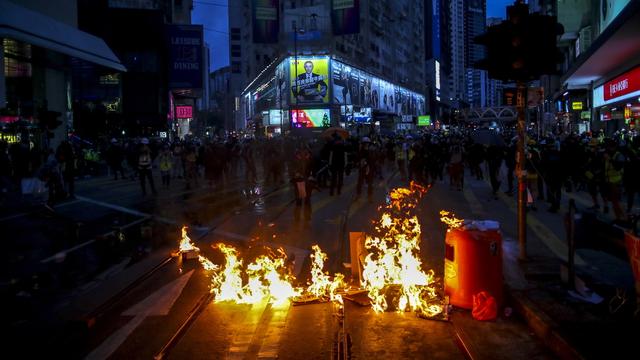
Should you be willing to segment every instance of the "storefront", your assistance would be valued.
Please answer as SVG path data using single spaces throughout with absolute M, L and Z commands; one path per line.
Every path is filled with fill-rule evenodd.
M 636 130 L 637 121 L 640 121 L 640 65 L 614 78 L 595 88 L 593 92 L 593 99 L 594 111 L 596 119 L 602 123 L 606 133 L 611 134 L 618 130 L 626 129 L 629 130 Z
M 4 140 L 29 142 L 40 148 L 55 147 L 72 133 L 81 113 L 76 103 L 89 104 L 103 114 L 118 110 L 120 102 L 119 73 L 126 70 L 103 40 L 51 17 L 4 0 L 0 0 L 0 87 L 0 135 Z M 94 116 L 86 128 L 96 128 L 106 120 Z M 100 91 L 89 91 L 98 87 Z
M 252 127 L 257 130 L 261 125 L 268 136 L 304 129 L 312 129 L 333 126 L 340 126 L 356 132 L 386 129 L 393 131 L 414 129 L 417 116 L 425 114 L 425 100 L 423 95 L 387 81 L 337 59 L 326 56 L 299 56 L 284 58 L 269 65 L 243 92 L 241 98 L 241 109 L 246 127 Z

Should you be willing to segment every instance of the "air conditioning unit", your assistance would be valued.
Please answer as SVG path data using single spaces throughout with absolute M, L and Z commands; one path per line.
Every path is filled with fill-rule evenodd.
M 586 26 L 579 31 L 580 47 L 580 53 L 583 53 L 587 51 L 591 45 L 592 41 L 592 35 L 591 26 Z

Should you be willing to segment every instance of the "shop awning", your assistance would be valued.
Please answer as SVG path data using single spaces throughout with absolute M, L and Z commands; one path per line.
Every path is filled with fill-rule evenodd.
M 14 4 L 5 0 L 0 0 L 0 38 L 10 38 L 51 50 L 109 68 L 121 71 L 127 71 L 115 55 L 102 39 L 51 18 L 45 15 Z
M 617 69 L 624 70 L 630 66 L 636 65 L 640 56 L 640 41 L 637 40 L 640 33 L 640 1 L 630 1 L 610 25 L 598 36 L 590 47 L 585 53 L 581 54 L 572 66 L 562 78 L 562 83 L 567 85 L 568 89 L 584 87 L 592 81 L 596 81 L 609 74 L 615 73 Z M 628 64 L 635 59 L 636 64 Z

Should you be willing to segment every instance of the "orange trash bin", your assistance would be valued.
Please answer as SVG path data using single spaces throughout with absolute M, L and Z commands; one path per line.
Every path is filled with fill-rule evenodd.
M 487 292 L 496 299 L 498 307 L 502 305 L 503 293 L 502 247 L 502 238 L 498 223 L 493 221 L 474 221 L 456 229 L 447 230 L 445 241 L 445 255 L 444 286 L 445 292 L 449 297 L 450 303 L 455 306 L 471 310 L 473 306 L 473 295 L 483 291 Z

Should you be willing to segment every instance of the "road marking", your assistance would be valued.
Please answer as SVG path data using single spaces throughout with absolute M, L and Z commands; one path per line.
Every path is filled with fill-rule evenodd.
M 12 215 L 7 216 L 2 218 L 0 218 L 0 222 L 2 222 L 26 216 L 34 213 L 36 212 L 26 212 L 24 213 L 20 213 Z M 52 207 L 56 209 L 77 203 L 81 201 L 77 199 L 75 200 L 56 205 Z
M 40 261 L 41 265 L 55 260 L 58 261 L 63 261 L 69 253 L 70 253 L 91 244 L 96 241 L 96 239 L 92 239 L 85 242 L 72 247 L 61 251 L 51 256 Z M 121 227 L 123 230 L 143 222 L 147 221 L 150 217 L 146 217 L 132 222 Z M 106 234 L 114 233 L 112 232 Z
M 534 216 L 532 214 L 528 214 L 526 219 L 527 225 L 547 247 L 547 248 L 559 258 L 567 262 L 568 246 L 557 236 L 550 229 Z M 512 213 L 517 214 L 517 203 L 512 198 L 508 197 L 500 192 L 498 192 L 498 197 L 509 209 Z M 576 253 L 575 260 L 576 265 L 585 265 L 585 262 Z M 486 178 L 483 182 L 487 183 Z M 479 204 L 479 203 L 476 198 L 476 203 Z
M 253 304 L 240 328 L 234 335 L 229 348 L 227 359 L 244 359 L 245 355 L 247 352 L 251 343 L 259 323 L 270 304 L 268 304 L 268 300 L 264 299 L 261 303 Z
M 463 190 L 463 195 L 464 197 L 467 201 L 469 205 L 470 205 L 471 211 L 474 215 L 481 216 L 486 216 L 486 213 L 483 206 L 480 203 L 478 199 L 474 193 L 470 190 L 468 186 L 465 186 Z
M 269 326 L 261 342 L 261 346 L 257 356 L 258 358 L 267 359 L 274 359 L 278 358 L 278 351 L 280 340 L 286 324 L 286 320 L 291 304 L 290 302 L 286 302 L 285 304 L 277 306 L 272 306 L 273 315 L 272 315 Z
M 181 294 L 184 288 L 194 271 L 192 270 L 167 284 L 143 300 L 134 305 L 122 313 L 122 316 L 134 316 L 126 325 L 119 329 L 110 336 L 99 346 L 90 353 L 86 358 L 87 360 L 107 359 L 118 349 L 133 332 L 144 320 L 147 316 L 164 316 L 168 315 L 175 302 Z

